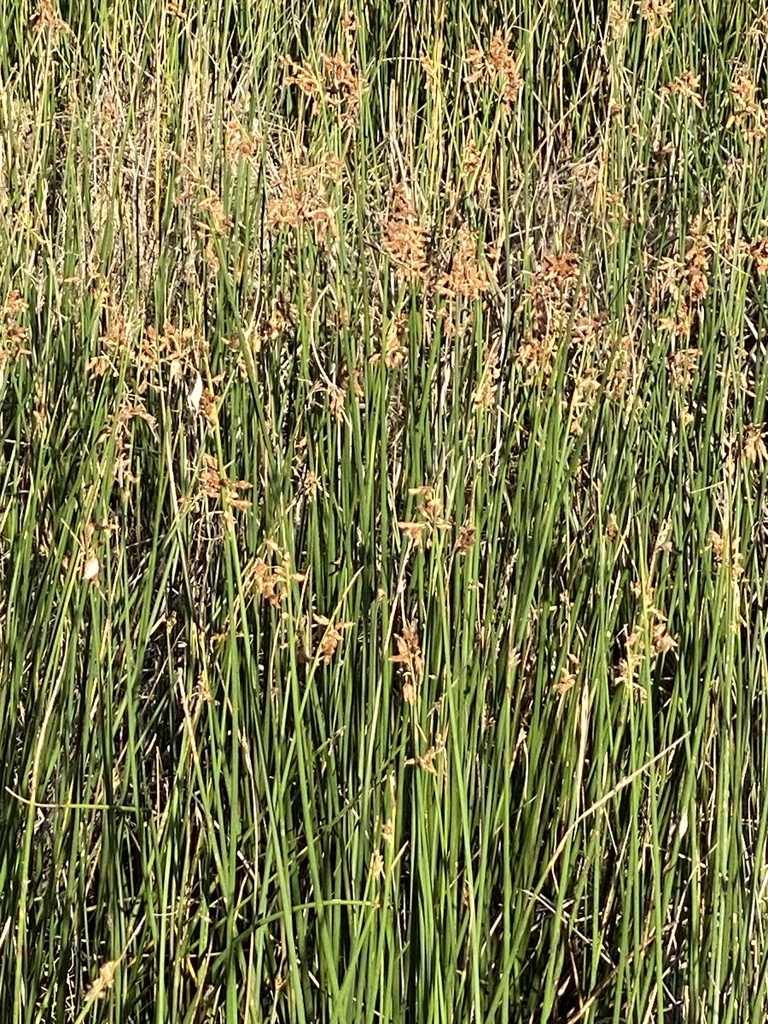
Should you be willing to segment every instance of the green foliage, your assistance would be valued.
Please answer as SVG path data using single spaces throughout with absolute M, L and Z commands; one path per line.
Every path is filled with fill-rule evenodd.
M 555 0 L 310 3 L 93 3 L 9 0 L 0 6 L 0 1002 L 2 1021 L 132 1024 L 455 1022 L 753 1022 L 766 1019 L 768 745 L 766 413 L 768 22 L 757 3 Z

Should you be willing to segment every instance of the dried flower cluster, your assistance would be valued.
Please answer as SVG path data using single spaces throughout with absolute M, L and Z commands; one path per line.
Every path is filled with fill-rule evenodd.
M 684 259 L 680 260 L 673 257 L 663 257 L 659 262 L 651 286 L 651 302 L 660 302 L 666 298 L 672 302 L 674 310 L 658 319 L 659 329 L 673 331 L 676 335 L 686 338 L 690 335 L 694 311 L 701 305 L 709 290 L 709 269 L 713 244 L 712 225 L 704 226 L 704 217 L 699 215 L 689 236 Z
M 748 33 L 750 37 L 760 42 L 765 42 L 768 38 L 768 9 L 757 16 L 751 25 Z
M 131 396 L 126 393 L 123 397 L 112 424 L 105 429 L 101 436 L 101 441 L 108 441 L 110 436 L 114 435 L 114 478 L 122 491 L 128 484 L 136 484 L 138 480 L 131 470 L 132 447 L 131 440 L 131 421 L 138 419 L 147 425 L 154 436 L 157 436 L 157 421 L 148 411 L 139 395 Z
M 396 279 L 403 281 L 418 281 L 442 295 L 465 298 L 474 301 L 490 288 L 490 278 L 486 269 L 481 266 L 478 257 L 478 240 L 466 224 L 462 224 L 450 240 L 451 251 L 446 270 L 440 274 L 430 262 L 427 241 L 427 233 L 418 216 L 404 184 L 399 182 L 394 187 L 388 215 L 382 219 L 381 249 L 391 258 Z
M 119 373 L 119 366 L 123 356 L 129 354 L 128 337 L 128 326 L 125 319 L 120 312 L 116 304 L 108 303 L 106 310 L 109 326 L 100 338 L 101 352 L 90 359 L 86 365 L 86 373 L 92 374 L 97 377 L 101 377 L 111 370 L 113 374 Z M 143 384 L 142 391 L 146 391 L 146 383 Z
M 232 118 L 225 126 L 225 145 L 227 156 L 230 162 L 235 163 L 240 159 L 249 160 L 255 156 L 259 145 L 262 140 L 256 135 L 250 132 L 236 119 Z
M 475 527 L 469 523 L 465 523 L 460 528 L 454 547 L 454 551 L 460 555 L 465 555 L 474 547 L 476 540 L 477 532 Z
M 180 380 L 195 367 L 203 350 L 202 342 L 191 328 L 177 328 L 173 324 L 166 322 L 161 333 L 151 326 L 146 331 L 146 341 L 141 350 L 141 357 L 146 367 L 157 371 L 166 366 L 171 380 Z
M 586 415 L 594 408 L 600 393 L 600 378 L 601 370 L 598 365 L 586 365 L 575 377 L 573 384 L 573 392 L 570 406 L 571 414 L 570 432 L 577 435 L 582 435 L 584 428 L 583 423 Z
M 764 276 L 768 271 L 768 237 L 761 237 L 754 240 L 748 247 L 748 252 L 754 263 L 755 270 L 759 276 Z
M 492 182 L 492 166 L 486 155 L 486 151 L 471 141 L 465 145 L 462 154 L 462 171 L 465 176 L 470 179 L 468 187 L 482 198 L 483 202 L 487 201 Z
M 493 36 L 491 42 L 486 50 L 473 48 L 468 51 L 466 60 L 470 70 L 465 79 L 470 83 L 481 82 L 499 91 L 501 102 L 507 110 L 516 102 L 524 84 L 524 80 L 520 68 L 521 60 L 513 55 L 510 49 L 510 36 L 508 32 L 496 31 Z
M 40 0 L 32 20 L 32 27 L 36 35 L 49 34 L 54 45 L 58 40 L 60 33 L 71 33 L 71 29 L 67 23 L 60 18 L 51 0 Z
M 567 660 L 567 664 L 562 667 L 559 679 L 554 685 L 555 692 L 562 696 L 571 690 L 575 684 L 580 666 L 580 659 L 575 654 L 570 653 Z
M 637 692 L 643 702 L 647 697 L 645 689 L 637 683 L 636 676 L 641 664 L 645 661 L 672 651 L 677 647 L 677 642 L 669 632 L 666 617 L 653 603 L 654 597 L 654 587 L 649 579 L 643 583 L 637 582 L 631 587 L 635 596 L 641 599 L 644 618 L 647 617 L 648 629 L 636 627 L 627 634 L 625 642 L 625 657 L 620 660 L 617 681 Z M 669 550 L 671 546 L 663 526 L 656 544 L 655 551 Z
M 352 621 L 334 622 L 326 616 L 314 614 L 313 623 L 324 628 L 322 636 L 317 646 L 317 654 L 326 666 L 331 663 L 343 638 L 343 631 L 350 629 L 356 624 Z
M 741 563 L 742 553 L 734 549 L 735 545 L 729 535 L 724 536 L 712 528 L 707 534 L 707 549 L 711 550 L 716 570 L 725 565 L 733 580 L 737 580 L 744 574 L 744 568 Z
M 736 65 L 731 85 L 733 111 L 727 122 L 726 127 L 737 126 L 747 142 L 754 142 L 763 139 L 768 131 L 768 120 L 765 100 L 758 100 L 756 83 L 746 65 L 740 63 Z
M 437 284 L 438 289 L 453 296 L 463 296 L 473 301 L 490 288 L 490 279 L 486 270 L 480 267 L 477 254 L 477 242 L 466 225 L 461 225 L 456 238 L 456 247 L 453 253 L 448 271 L 439 278 Z
M 420 222 L 403 184 L 399 183 L 395 186 L 388 216 L 382 223 L 383 230 L 381 244 L 383 250 L 393 262 L 396 276 L 403 280 L 420 279 L 426 283 L 428 272 L 428 265 L 426 247 L 426 233 Z
M 547 376 L 551 373 L 554 358 L 559 341 L 571 320 L 574 303 L 578 298 L 578 280 L 579 266 L 578 257 L 573 253 L 566 253 L 560 256 L 548 252 L 543 254 L 540 264 L 532 273 L 529 286 L 517 310 L 524 318 L 524 340 L 517 350 L 516 361 L 526 369 L 529 383 L 540 374 Z
M 209 215 L 209 226 L 215 236 L 225 236 L 232 225 L 232 221 L 227 214 L 221 198 L 209 190 L 197 203 L 198 212 Z
M 87 1005 L 97 1000 L 103 999 L 114 985 L 118 960 L 111 960 L 103 964 L 99 970 L 99 975 L 87 991 L 85 995 L 85 1001 Z
M 419 496 L 421 500 L 416 506 L 415 514 L 418 518 L 413 521 L 398 521 L 398 526 L 404 534 L 415 546 L 420 546 L 426 533 L 429 537 L 427 545 L 431 544 L 431 536 L 434 531 L 450 529 L 451 521 L 444 519 L 442 502 L 437 498 L 435 490 L 432 486 L 427 485 L 422 487 L 409 489 L 409 494 Z
M 419 58 L 420 65 L 425 74 L 427 83 L 427 87 L 431 94 L 436 94 L 438 90 L 440 79 L 440 68 L 430 55 L 426 53 L 422 53 Z
M 198 367 L 205 361 L 206 342 L 192 328 L 179 328 L 168 321 L 160 331 L 150 325 L 142 335 L 128 323 L 116 303 L 109 301 L 106 307 L 108 328 L 100 337 L 100 352 L 89 360 L 85 371 L 99 378 L 110 372 L 114 375 L 118 373 L 123 360 L 127 360 L 133 372 L 133 384 L 137 396 L 142 396 L 157 383 L 152 381 L 155 374 L 169 381 L 196 381 L 195 385 L 190 385 L 190 404 L 195 397 L 195 411 L 202 411 L 209 419 L 215 416 L 215 397 L 209 389 L 203 388 Z M 199 387 L 199 394 L 194 394 L 194 386 Z
M 394 636 L 397 652 L 390 657 L 390 661 L 401 666 L 401 671 L 403 679 L 402 696 L 404 701 L 409 704 L 415 703 L 418 684 L 423 674 L 424 668 L 423 655 L 415 622 L 405 622 L 401 633 Z
M 198 499 L 205 498 L 222 503 L 225 522 L 230 527 L 234 526 L 233 510 L 245 511 L 251 507 L 251 501 L 240 496 L 242 493 L 251 489 L 253 484 L 245 480 L 234 481 L 222 470 L 216 457 L 206 452 L 203 457 Z
M 675 5 L 675 0 L 642 0 L 640 12 L 647 25 L 648 34 L 652 38 L 658 37 L 664 29 L 668 28 L 670 23 L 670 17 Z
M 272 231 L 287 228 L 296 231 L 304 224 L 311 226 L 319 244 L 324 244 L 329 234 L 333 237 L 337 236 L 336 214 L 329 196 L 331 187 L 341 180 L 342 164 L 337 158 L 329 156 L 314 164 L 288 157 L 272 181 L 272 195 L 267 204 L 267 222 Z
M 630 24 L 630 19 L 622 4 L 621 0 L 609 0 L 608 11 L 608 40 L 611 42 L 616 42 L 622 39 Z
M 192 158 L 182 159 L 178 158 L 181 167 L 176 179 L 176 192 L 173 203 L 178 206 L 189 206 L 196 216 L 195 227 L 196 236 L 204 243 L 204 258 L 213 276 L 219 271 L 219 260 L 213 240 L 226 236 L 233 224 L 219 194 L 203 182 L 201 170 Z M 238 155 L 246 156 L 255 143 L 236 122 L 231 122 L 226 131 L 226 146 L 229 159 L 236 160 Z
M 708 273 L 712 247 L 712 241 L 710 232 L 702 227 L 702 218 L 699 217 L 689 238 L 688 246 L 685 255 L 685 262 L 683 280 L 687 288 L 687 298 L 689 303 L 693 305 L 700 303 L 706 295 L 709 289 Z
M 499 362 L 500 358 L 500 345 L 498 342 L 486 348 L 483 363 L 483 371 L 479 385 L 475 393 L 474 400 L 476 406 L 489 410 L 495 408 L 498 385 L 501 373 Z
M 291 581 L 302 582 L 306 579 L 305 574 L 291 571 L 289 554 L 271 542 L 268 546 L 276 560 L 274 564 L 261 557 L 255 559 L 245 570 L 243 580 L 246 591 L 253 591 L 263 600 L 275 608 L 280 608 L 287 596 L 287 589 Z
M 690 390 L 702 351 L 695 347 L 687 347 L 670 354 L 668 360 L 670 370 L 674 386 L 684 392 Z
M 30 354 L 28 350 L 23 347 L 28 335 L 27 328 L 19 324 L 19 318 L 27 309 L 27 303 L 20 295 L 18 291 L 11 291 L 0 309 L 0 372 L 10 362 L 22 355 Z
M 335 421 L 340 424 L 349 422 L 346 411 L 347 401 L 358 401 L 364 394 L 361 382 L 361 377 L 359 369 L 353 369 L 351 373 L 345 369 L 341 374 L 339 384 L 326 377 L 314 385 L 313 391 L 319 391 L 328 395 L 330 411 Z
M 179 21 L 183 23 L 186 21 L 186 14 L 180 1 L 181 0 L 168 0 L 167 10 L 170 15 Z
M 296 85 L 303 94 L 312 99 L 312 114 L 316 114 L 324 103 L 339 111 L 341 126 L 354 128 L 358 124 L 361 98 L 367 87 L 366 81 L 359 73 L 353 61 L 347 60 L 340 51 L 333 55 L 321 54 L 322 70 L 315 71 L 306 63 L 299 63 L 288 57 L 284 57 L 282 62 L 286 71 L 285 86 Z
M 685 71 L 671 82 L 668 86 L 662 87 L 661 94 L 665 96 L 677 95 L 690 102 L 702 109 L 704 105 L 702 97 L 699 90 L 700 84 L 700 76 L 692 73 L 691 71 Z
M 416 765 L 434 776 L 439 776 L 438 770 L 434 763 L 436 758 L 444 753 L 446 748 L 446 739 L 443 733 L 437 732 L 435 736 L 435 742 L 429 746 L 427 750 L 423 755 L 419 755 L 406 759 L 406 765 Z
M 750 425 L 746 428 L 746 432 L 742 450 L 743 455 L 747 460 L 760 466 L 768 460 L 768 449 L 765 444 L 764 437 L 766 428 L 764 423 Z
M 401 312 L 391 321 L 387 330 L 383 355 L 385 366 L 391 370 L 401 367 L 407 362 L 408 351 L 403 342 L 408 320 L 407 315 Z

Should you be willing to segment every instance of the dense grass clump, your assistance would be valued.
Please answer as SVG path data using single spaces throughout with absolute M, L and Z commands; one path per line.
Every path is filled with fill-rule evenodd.
M 759 1024 L 768 1016 L 768 519 L 766 409 L 768 378 L 768 19 L 759 0 L 478 0 L 306 2 L 5 0 L 0 7 L 0 1011 L 2 1024 L 316 1024 L 525 1024 L 529 1022 Z

